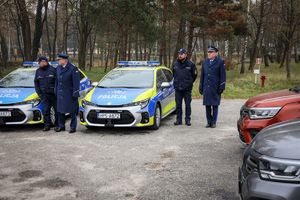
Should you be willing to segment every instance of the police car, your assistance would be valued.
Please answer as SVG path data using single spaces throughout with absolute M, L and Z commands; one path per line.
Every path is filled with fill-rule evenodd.
M 158 129 L 161 123 L 161 119 L 167 116 L 175 110 L 175 91 L 173 85 L 173 78 L 172 71 L 168 68 L 161 66 L 159 62 L 153 61 L 118 61 L 118 67 L 109 72 L 86 96 L 82 101 L 82 104 L 80 108 L 80 123 L 88 128 L 95 126 L 100 127 L 142 127 L 149 126 L 153 129 Z
M 35 91 L 34 84 L 34 79 L 36 70 L 39 66 L 37 62 L 24 62 L 23 67 L 16 69 L 0 80 L 0 125 L 7 124 L 5 125 L 22 124 L 37 124 L 43 122 L 43 104 L 39 98 Z M 80 89 L 81 97 L 84 97 L 92 88 L 91 82 L 84 73 L 80 70 Z M 52 107 L 51 112 L 51 119 L 53 123 L 55 120 L 54 110 Z M 55 67 L 58 65 L 58 62 L 49 62 L 49 64 Z

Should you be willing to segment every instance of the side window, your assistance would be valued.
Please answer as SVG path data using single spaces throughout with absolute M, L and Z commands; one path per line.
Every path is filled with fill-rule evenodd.
M 161 69 L 157 71 L 156 83 L 157 89 L 160 89 L 161 88 L 161 84 L 164 82 L 167 82 L 167 80 L 162 70 Z
M 173 78 L 173 74 L 171 73 L 172 72 L 166 69 L 163 69 L 163 71 L 166 77 L 167 81 L 168 82 L 172 82 Z

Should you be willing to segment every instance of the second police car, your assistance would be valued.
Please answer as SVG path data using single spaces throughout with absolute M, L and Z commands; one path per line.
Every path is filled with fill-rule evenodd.
M 35 91 L 34 84 L 34 79 L 36 70 L 38 66 L 39 66 L 37 62 L 24 62 L 23 67 L 16 69 L 0 80 L 0 125 L 28 124 L 37 124 L 43 122 L 43 103 L 38 96 Z M 80 70 L 80 96 L 84 97 L 87 92 L 93 88 L 88 77 Z M 51 109 L 51 119 L 53 123 L 55 120 L 54 109 Z M 55 67 L 59 64 L 56 62 L 50 62 L 50 66 L 51 65 Z
M 118 67 L 109 72 L 86 96 L 83 100 L 80 110 L 80 118 L 81 124 L 89 128 L 94 126 L 103 127 L 143 127 L 148 126 L 154 129 L 158 129 L 161 123 L 161 119 L 167 116 L 175 110 L 175 91 L 173 85 L 173 76 L 170 69 L 159 65 L 159 62 L 153 61 L 118 61 Z

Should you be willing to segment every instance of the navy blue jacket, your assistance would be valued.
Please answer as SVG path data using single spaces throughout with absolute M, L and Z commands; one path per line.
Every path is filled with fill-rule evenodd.
M 174 80 L 174 86 L 175 90 L 192 90 L 194 81 L 196 80 L 197 74 L 197 69 L 194 63 L 189 60 L 186 60 L 182 62 L 178 60 L 173 64 L 172 68 Z
M 40 66 L 36 71 L 34 81 L 35 88 L 36 92 L 41 99 L 45 98 L 46 95 L 54 95 L 55 86 L 56 76 L 56 68 L 50 65 L 49 65 L 42 68 Z
M 220 105 L 221 97 L 222 92 L 225 90 L 226 78 L 226 73 L 224 61 L 220 58 L 216 57 L 212 62 L 208 59 L 205 60 L 202 66 L 202 68 L 200 80 L 199 90 L 203 95 L 203 105 Z
M 78 102 L 80 83 L 80 73 L 77 67 L 70 63 L 69 63 L 64 67 L 63 68 L 60 64 L 57 68 L 57 78 L 56 85 L 55 90 L 56 88 L 57 102 L 57 112 L 64 113 L 77 113 L 79 107 Z

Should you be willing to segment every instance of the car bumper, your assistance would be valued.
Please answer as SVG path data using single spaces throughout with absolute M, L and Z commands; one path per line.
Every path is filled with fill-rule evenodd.
M 140 106 L 124 107 L 103 107 L 89 106 L 85 106 L 84 110 L 81 106 L 80 113 L 80 123 L 83 125 L 87 126 L 106 127 L 138 127 L 149 126 L 153 125 L 153 122 L 154 118 L 149 116 L 150 115 L 147 108 L 141 109 Z M 98 119 L 96 114 L 101 112 L 102 113 L 119 113 L 121 114 L 121 118 L 117 120 L 118 119 Z
M 20 105 L 16 106 L 14 105 L 10 106 L 0 105 L 0 110 L 3 111 L 7 111 L 11 112 L 11 116 L 9 117 L 0 117 L 0 125 L 11 125 L 30 124 L 35 124 L 42 123 L 43 121 L 43 116 L 41 110 L 37 108 L 33 108 L 32 105 L 33 104 L 27 104 L 25 105 Z
M 267 200 L 299 200 L 300 194 L 300 184 L 286 183 L 279 182 L 267 181 L 260 179 L 260 178 L 257 172 L 253 172 L 246 177 L 245 178 L 241 169 L 239 171 L 239 192 L 242 200 L 258 200 L 262 199 Z
M 271 119 L 259 119 L 253 120 L 247 117 L 243 118 L 240 118 L 237 122 L 237 128 L 239 133 L 239 137 L 241 142 L 247 144 L 249 144 L 258 132 L 264 128 L 274 123 L 273 120 L 274 122 L 273 118 Z

